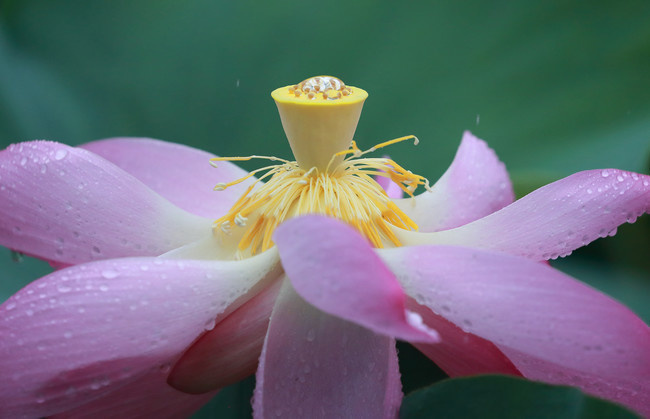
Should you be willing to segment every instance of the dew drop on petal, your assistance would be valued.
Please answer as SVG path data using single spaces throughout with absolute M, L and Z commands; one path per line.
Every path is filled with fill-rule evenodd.
M 56 151 L 55 156 L 54 155 L 55 160 L 60 160 L 64 159 L 67 155 L 68 154 L 67 150 L 61 149 L 60 149 Z
M 216 319 L 212 318 L 205 323 L 204 328 L 204 329 L 208 331 L 213 330 L 216 324 Z
M 115 278 L 119 275 L 118 272 L 117 272 L 113 270 L 105 270 L 101 272 L 102 277 L 103 277 L 107 279 L 111 279 Z
M 310 329 L 308 332 L 306 337 L 307 341 L 312 342 L 315 340 L 315 333 L 314 329 Z
M 64 293 L 70 292 L 72 289 L 73 288 L 63 285 L 59 285 L 57 288 L 59 292 Z
M 602 170 L 601 173 L 602 177 L 607 178 L 610 174 L 608 170 Z

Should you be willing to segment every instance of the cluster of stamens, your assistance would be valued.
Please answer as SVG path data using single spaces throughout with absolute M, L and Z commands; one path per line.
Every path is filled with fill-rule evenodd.
M 244 258 L 264 251 L 273 246 L 272 235 L 277 225 L 290 218 L 307 214 L 322 214 L 342 220 L 358 230 L 376 247 L 395 246 L 401 245 L 390 226 L 410 230 L 417 230 L 417 225 L 393 203 L 373 176 L 387 176 L 411 197 L 419 184 L 429 188 L 427 180 L 404 169 L 392 160 L 385 158 L 359 158 L 364 154 L 393 143 L 415 137 L 409 136 L 382 143 L 366 151 L 361 151 L 353 141 L 350 149 L 332 155 L 331 163 L 339 156 L 345 156 L 343 162 L 322 172 L 315 167 L 309 170 L 301 169 L 297 163 L 273 157 L 257 156 L 212 158 L 211 163 L 216 166 L 218 161 L 239 161 L 261 158 L 278 161 L 282 163 L 257 169 L 245 177 L 229 183 L 219 183 L 214 190 L 222 190 L 239 183 L 261 172 L 266 172 L 250 186 L 227 214 L 214 222 L 214 231 L 218 234 L 232 235 L 234 228 L 241 228 L 243 233 L 238 245 L 237 257 Z M 255 189 L 257 185 L 267 179 L 266 183 Z
M 341 99 L 341 98 L 349 95 L 352 93 L 352 89 L 344 84 L 341 80 L 335 77 L 327 76 L 320 76 L 307 79 L 298 84 L 288 87 L 289 92 L 297 97 L 300 97 L 304 94 L 306 98 L 312 100 L 316 99 L 331 100 Z

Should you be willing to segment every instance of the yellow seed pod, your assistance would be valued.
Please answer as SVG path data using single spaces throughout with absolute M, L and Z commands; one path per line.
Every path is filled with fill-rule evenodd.
M 296 85 L 290 85 L 276 89 L 271 94 L 278 108 L 283 128 L 288 139 L 293 153 L 300 167 L 306 171 L 316 167 L 321 173 L 326 171 L 329 164 L 337 165 L 344 158 L 338 155 L 332 162 L 332 156 L 336 153 L 347 149 L 351 144 L 360 116 L 364 102 L 368 95 L 363 89 L 345 85 L 339 78 L 328 76 L 318 76 L 307 79 Z

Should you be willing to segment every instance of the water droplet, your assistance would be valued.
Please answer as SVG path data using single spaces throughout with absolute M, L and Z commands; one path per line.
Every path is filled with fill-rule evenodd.
M 314 329 L 310 329 L 308 332 L 306 337 L 307 341 L 312 342 L 315 340 L 315 331 Z
M 205 323 L 204 328 L 204 329 L 208 331 L 213 330 L 216 324 L 216 319 L 212 318 Z
M 22 157 L 22 160 L 21 158 L 20 164 L 21 166 L 25 166 L 27 162 L 27 157 Z
M 7 310 L 8 311 L 13 310 L 16 306 L 16 304 L 12 302 L 11 302 L 9 303 L 5 306 L 6 311 Z
M 617 179 L 619 182 L 623 182 L 624 181 L 624 177 L 621 175 L 619 175 L 618 174 Z
M 602 170 L 601 172 L 601 176 L 605 178 L 609 176 L 610 174 L 608 170 Z
M 103 284 L 99 286 L 99 290 L 103 292 L 105 292 L 109 290 L 109 287 L 107 285 Z
M 69 331 L 65 331 L 67 332 L 63 332 L 65 333 L 63 334 L 64 338 L 68 339 L 72 338 L 73 334 Z
M 101 272 L 102 276 L 103 277 L 107 279 L 111 279 L 115 278 L 119 275 L 118 272 L 117 272 L 113 270 L 105 270 Z
M 64 293 L 70 292 L 72 289 L 71 287 L 63 285 L 59 285 L 57 289 L 58 289 L 59 292 Z
M 55 160 L 60 160 L 64 159 L 67 155 L 68 154 L 67 150 L 61 149 L 60 149 L 56 151 L 55 156 L 54 155 Z

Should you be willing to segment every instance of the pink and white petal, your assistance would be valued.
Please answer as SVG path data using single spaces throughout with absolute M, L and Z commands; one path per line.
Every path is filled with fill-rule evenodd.
M 191 213 L 204 217 L 217 218 L 226 213 L 254 180 L 253 178 L 221 191 L 214 191 L 215 185 L 220 182 L 227 183 L 246 176 L 248 172 L 229 162 L 219 162 L 217 169 L 209 164 L 214 155 L 204 151 L 179 144 L 146 138 L 111 138 L 92 142 L 79 146 L 110 161 L 132 175 L 177 206 Z
M 105 417 L 138 418 L 167 418 L 172 419 L 189 417 L 215 396 L 216 391 L 198 395 L 187 394 L 174 389 L 166 383 L 168 371 L 167 366 L 149 371 L 141 377 L 121 387 L 104 397 L 99 398 L 88 403 L 53 416 L 54 419 L 70 418 L 75 419 L 95 419 Z
M 69 410 L 84 403 L 104 396 L 153 370 L 163 367 L 174 361 L 205 330 L 213 328 L 217 315 L 235 309 L 253 295 L 267 281 L 278 276 L 280 267 L 275 253 L 268 252 L 241 262 L 170 260 L 155 258 L 129 258 L 83 264 L 58 271 L 28 285 L 0 306 L 0 335 L 4 339 L 0 349 L 0 382 L 8 384 L 0 395 L 4 413 L 11 417 L 41 417 Z
M 168 381 L 171 386 L 185 393 L 200 394 L 233 384 L 255 373 L 267 330 L 271 313 L 282 282 L 278 280 L 273 282 L 267 287 L 217 324 L 214 329 L 206 333 L 186 351 L 170 372 Z
M 274 308 L 256 376 L 256 386 L 253 404 L 254 418 L 276 417 L 335 418 L 339 417 L 362 418 L 396 418 L 402 396 L 394 339 L 379 335 L 355 324 L 329 315 L 315 308 L 300 298 L 293 289 L 289 281 L 285 280 Z
M 426 191 L 412 199 L 394 201 L 418 226 L 421 232 L 430 232 L 450 229 L 469 223 L 494 212 L 513 202 L 514 195 L 510 179 L 504 165 L 484 141 L 466 131 L 451 166 L 435 184 L 430 192 Z
M 509 357 L 516 351 L 541 362 L 553 364 L 566 374 L 553 382 L 579 386 L 591 393 L 635 407 L 634 400 L 645 400 L 640 394 L 650 394 L 650 328 L 631 311 L 611 298 L 546 265 L 515 256 L 475 249 L 445 246 L 420 246 L 381 250 L 381 256 L 397 275 L 408 294 L 424 305 L 466 331 L 493 342 Z M 535 370 L 535 366 L 510 358 L 518 369 L 526 376 Z M 619 388 L 615 390 L 596 384 L 600 382 L 616 383 Z M 574 371 L 578 371 L 581 382 L 573 380 Z M 544 380 L 544 373 L 534 377 Z
M 386 267 L 365 238 L 351 227 L 332 218 L 320 216 L 306 216 L 289 220 L 277 228 L 273 238 L 277 246 L 284 269 L 298 294 L 318 309 L 368 328 L 375 332 L 404 340 L 431 343 L 439 341 L 437 334 L 423 325 L 422 320 L 416 313 L 406 311 L 404 292 L 393 274 Z
M 471 333 L 465 332 L 458 326 L 433 312 L 428 308 L 415 302 L 412 298 L 408 299 L 408 307 L 422 316 L 425 324 L 439 333 L 441 342 L 433 344 L 413 343 L 416 348 L 433 361 L 451 377 L 481 374 L 504 374 L 521 376 L 521 374 L 509 359 L 491 342 Z
M 13 145 L 0 152 L 0 244 L 19 251 L 63 265 L 70 265 L 93 260 L 127 256 L 155 256 L 211 234 L 211 220 L 196 216 L 179 209 L 124 171 L 93 153 L 54 142 L 35 141 Z
M 428 244 L 456 245 L 496 250 L 540 261 L 568 255 L 574 250 L 602 237 L 615 234 L 617 227 L 626 222 L 633 222 L 642 214 L 650 212 L 650 176 L 612 169 L 580 172 L 540 188 L 503 209 L 471 223 L 451 230 L 423 234 L 400 230 L 395 232 L 405 245 Z

